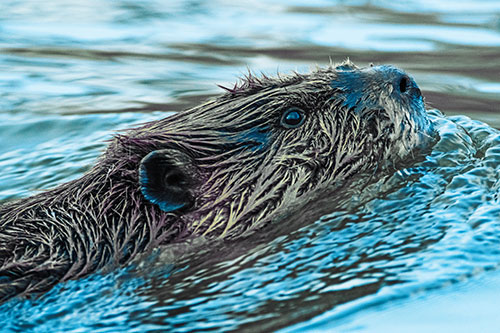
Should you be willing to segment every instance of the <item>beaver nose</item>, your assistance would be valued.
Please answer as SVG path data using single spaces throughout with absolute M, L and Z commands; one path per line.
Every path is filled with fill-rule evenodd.
M 417 96 L 415 97 L 419 97 L 421 96 L 421 92 L 419 88 L 413 80 L 406 74 L 402 73 L 398 73 L 398 74 L 393 82 L 394 90 L 399 92 L 401 94 L 413 94 Z

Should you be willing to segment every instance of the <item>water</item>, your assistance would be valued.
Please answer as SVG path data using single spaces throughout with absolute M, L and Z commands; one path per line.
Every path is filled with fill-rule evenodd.
M 83 331 L 110 332 L 119 331 L 266 330 L 411 331 L 495 331 L 499 326 L 495 297 L 500 291 L 500 147 L 500 60 L 500 3 L 496 1 L 276 1 L 271 4 L 261 1 L 90 1 L 72 5 L 64 1 L 2 1 L 0 8 L 0 201 L 21 198 L 80 176 L 95 161 L 113 133 L 138 123 L 159 118 L 196 104 L 221 91 L 217 84 L 230 85 L 249 69 L 270 74 L 295 70 L 306 73 L 311 67 L 349 58 L 359 65 L 390 63 L 403 68 L 415 77 L 430 107 L 442 110 L 449 117 L 430 111 L 441 138 L 429 154 L 407 169 L 401 170 L 360 191 L 355 187 L 317 204 L 333 205 L 332 212 L 316 221 L 303 216 L 275 227 L 273 233 L 236 242 L 224 242 L 179 258 L 168 248 L 130 266 L 62 284 L 36 300 L 13 299 L 0 307 L 0 325 L 5 331 L 70 332 Z

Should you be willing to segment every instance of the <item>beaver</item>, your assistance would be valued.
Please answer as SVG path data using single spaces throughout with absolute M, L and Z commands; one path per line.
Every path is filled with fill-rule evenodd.
M 221 95 L 198 106 L 157 121 L 146 123 L 115 136 L 94 167 L 80 178 L 27 198 L 6 203 L 0 206 L 0 301 L 16 295 L 30 295 L 48 290 L 58 282 L 79 278 L 110 265 L 124 265 L 137 256 L 163 244 L 171 244 L 202 236 L 208 239 L 234 238 L 260 228 L 320 189 L 362 173 L 373 173 L 396 161 L 401 160 L 426 143 L 432 132 L 421 92 L 413 79 L 400 69 L 389 65 L 358 67 L 348 60 L 340 64 L 318 68 L 307 74 L 294 73 L 275 77 L 248 75 Z

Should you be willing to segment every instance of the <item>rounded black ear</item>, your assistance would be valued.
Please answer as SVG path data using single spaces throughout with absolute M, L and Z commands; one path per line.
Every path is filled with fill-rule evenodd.
M 164 211 L 168 212 L 192 206 L 194 202 L 194 197 L 192 191 L 195 184 L 196 171 L 191 158 L 185 154 L 175 149 L 165 149 L 151 152 L 142 159 L 139 170 L 139 180 L 141 191 L 145 198 L 149 201 L 157 205 Z

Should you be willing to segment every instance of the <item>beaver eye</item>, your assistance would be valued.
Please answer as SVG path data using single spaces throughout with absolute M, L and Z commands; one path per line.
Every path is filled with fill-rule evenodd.
M 294 107 L 287 109 L 283 114 L 281 120 L 281 125 L 287 128 L 296 128 L 303 124 L 304 120 L 304 114 L 302 110 L 296 107 Z

